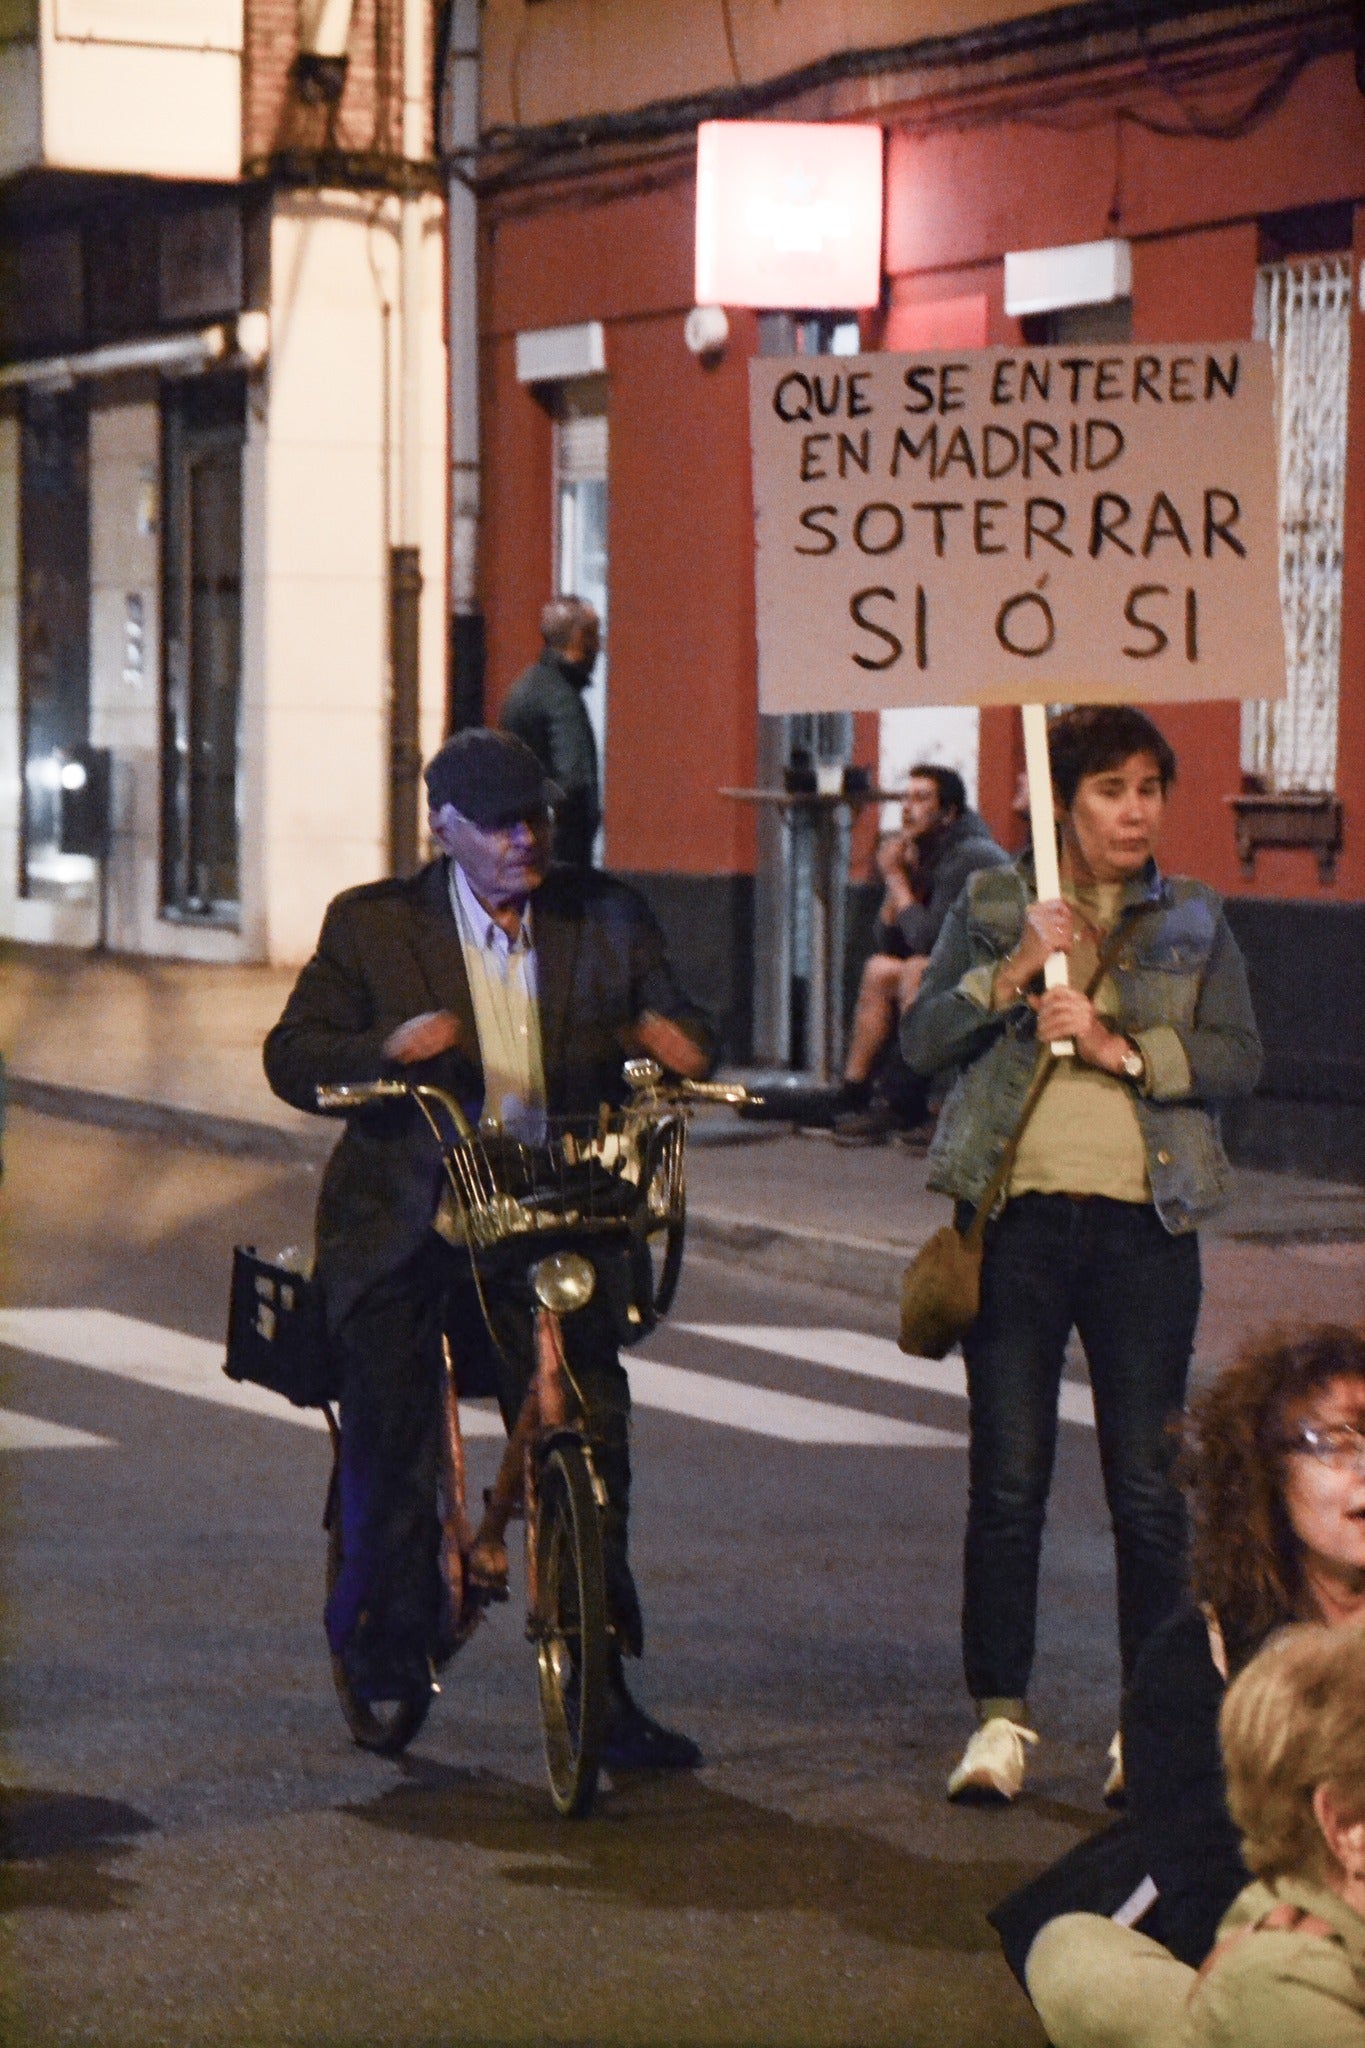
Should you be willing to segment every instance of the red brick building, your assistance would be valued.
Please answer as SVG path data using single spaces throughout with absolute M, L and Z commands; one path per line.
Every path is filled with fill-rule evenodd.
M 724 350 L 698 357 L 683 342 L 693 294 L 695 127 L 704 118 L 852 119 L 879 123 L 887 138 L 881 307 L 861 317 L 861 347 L 1097 340 L 1176 343 L 1268 335 L 1289 378 L 1281 415 L 1287 485 L 1285 599 L 1294 623 L 1292 710 L 1259 717 L 1233 703 L 1174 707 L 1161 715 L 1182 762 L 1164 853 L 1225 891 L 1250 958 L 1270 1055 L 1264 1090 L 1235 1133 L 1246 1157 L 1365 1173 L 1365 1061 L 1355 1024 L 1365 1000 L 1365 102 L 1351 8 L 1281 4 L 1216 7 L 1138 0 L 1111 7 L 854 5 L 841 40 L 765 1 L 662 6 L 583 0 L 491 0 L 486 10 L 481 260 L 485 515 L 482 573 L 490 708 L 535 651 L 538 608 L 554 585 L 596 576 L 608 609 L 605 745 L 606 858 L 652 894 L 693 974 L 728 1010 L 732 1049 L 778 1056 L 765 1003 L 765 877 L 753 814 L 720 791 L 772 778 L 793 735 L 761 732 L 756 703 L 746 363 L 761 344 L 761 317 L 731 309 Z M 1100 242 L 1121 245 L 1122 290 L 1079 304 L 1064 289 L 1030 314 L 1006 311 L 1005 257 Z M 996 832 L 1017 840 L 1011 806 L 1020 756 L 1017 713 L 989 710 L 956 745 Z M 895 764 L 891 734 L 859 715 L 842 749 L 873 771 Z M 828 347 L 841 309 L 817 307 L 786 329 L 788 346 Z M 602 531 L 584 555 L 584 521 Z

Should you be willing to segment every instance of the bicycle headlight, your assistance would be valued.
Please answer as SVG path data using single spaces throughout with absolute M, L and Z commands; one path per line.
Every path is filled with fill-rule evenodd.
M 592 1263 L 580 1253 L 560 1250 L 543 1258 L 532 1268 L 530 1277 L 533 1291 L 539 1304 L 553 1313 L 566 1314 L 585 1307 L 594 1295 L 597 1276 Z

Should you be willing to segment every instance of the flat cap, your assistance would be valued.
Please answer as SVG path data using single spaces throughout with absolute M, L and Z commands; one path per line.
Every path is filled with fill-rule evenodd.
M 486 830 L 539 816 L 563 796 L 559 787 L 547 778 L 535 753 L 521 739 L 502 731 L 481 727 L 465 729 L 447 741 L 424 769 L 430 807 L 437 811 L 451 804 L 466 819 Z

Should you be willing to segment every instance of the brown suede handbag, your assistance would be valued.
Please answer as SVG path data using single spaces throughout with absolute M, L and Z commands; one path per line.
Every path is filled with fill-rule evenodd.
M 910 1355 L 939 1360 L 965 1335 L 978 1315 L 985 1230 L 1007 1185 L 1022 1136 L 1042 1092 L 1058 1063 L 1050 1048 L 1040 1044 L 1037 1063 L 1016 1125 L 965 1234 L 950 1224 L 933 1233 L 906 1268 L 901 1282 L 899 1348 Z M 1130 938 L 1134 919 L 1118 922 L 1105 940 L 1085 993 L 1093 997 L 1120 946 Z

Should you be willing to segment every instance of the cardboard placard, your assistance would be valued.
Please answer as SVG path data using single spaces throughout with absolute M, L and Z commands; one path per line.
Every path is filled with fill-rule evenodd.
M 1087 347 L 752 359 L 751 373 L 760 709 L 767 713 L 970 703 L 1147 702 L 1285 695 L 1272 363 L 1268 344 L 1237 342 L 1207 346 Z

